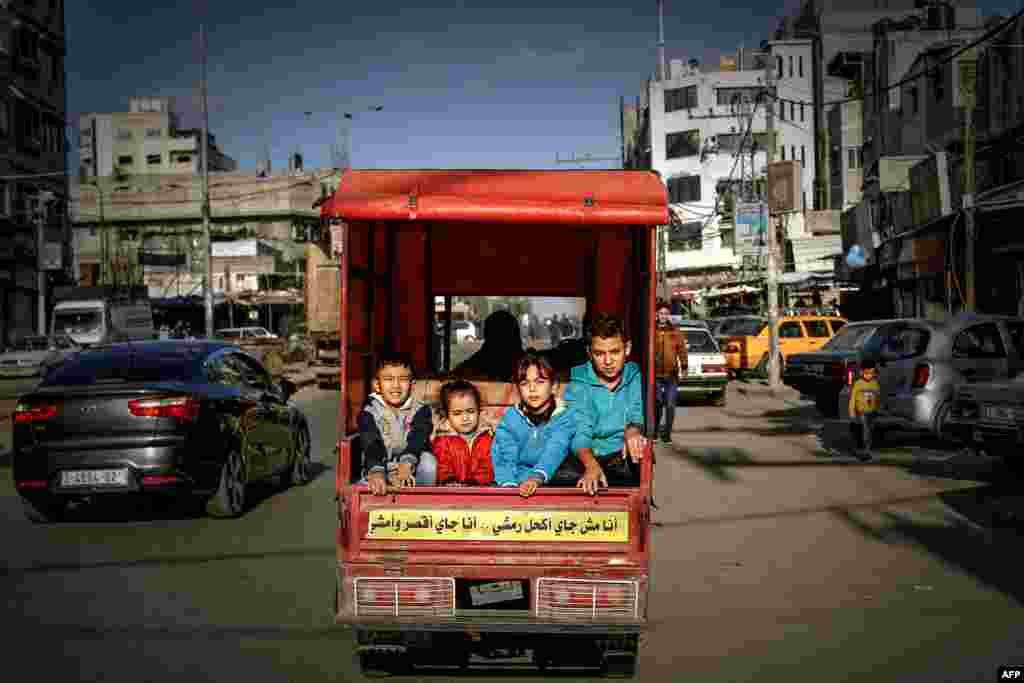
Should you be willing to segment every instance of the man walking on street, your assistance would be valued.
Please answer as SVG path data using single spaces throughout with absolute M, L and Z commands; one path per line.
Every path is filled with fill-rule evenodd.
M 685 334 L 671 324 L 671 308 L 667 301 L 659 300 L 657 304 L 657 315 L 658 321 L 655 336 L 655 373 L 656 389 L 655 422 L 651 433 L 653 437 L 658 435 L 663 411 L 666 417 L 664 426 L 660 431 L 661 440 L 666 443 L 671 443 L 678 392 L 678 384 L 682 379 L 688 368 L 688 354 Z

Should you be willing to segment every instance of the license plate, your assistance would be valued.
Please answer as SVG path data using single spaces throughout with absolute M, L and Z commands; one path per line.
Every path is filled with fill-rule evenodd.
M 522 599 L 524 595 L 522 583 L 518 581 L 502 581 L 470 587 L 470 593 L 471 603 L 475 606 L 491 604 L 499 602 Z
M 61 472 L 61 486 L 66 487 L 92 486 L 123 487 L 128 486 L 128 469 L 105 469 L 103 470 L 68 471 Z
M 816 374 L 821 375 L 824 371 L 824 364 L 808 364 L 808 372 L 811 374 Z

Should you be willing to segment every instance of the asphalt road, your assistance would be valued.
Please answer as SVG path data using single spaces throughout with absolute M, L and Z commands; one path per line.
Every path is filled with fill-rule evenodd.
M 643 650 L 639 681 L 993 681 L 999 664 L 1024 661 L 1024 579 L 1019 569 L 1022 534 L 1017 484 L 998 463 L 962 456 L 898 436 L 873 463 L 861 464 L 844 454 L 843 425 L 821 423 L 808 403 L 752 395 L 741 384 L 732 388 L 728 407 L 688 406 L 677 417 L 674 447 L 660 450 L 657 475 L 651 627 Z M 23 519 L 7 467 L 0 467 L 0 536 L 5 544 L 0 573 L 5 680 L 128 681 L 356 681 L 350 633 L 332 626 L 330 610 L 334 555 L 333 471 L 327 469 L 307 488 L 264 493 L 243 519 L 215 520 L 116 507 L 84 512 L 60 525 L 38 527 Z M 312 422 L 315 452 L 329 460 L 338 400 L 332 393 L 309 389 L 296 396 Z

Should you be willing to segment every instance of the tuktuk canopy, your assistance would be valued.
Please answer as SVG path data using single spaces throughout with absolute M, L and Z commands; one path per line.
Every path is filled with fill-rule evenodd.
M 584 171 L 480 170 L 351 170 L 345 172 L 334 195 L 323 204 L 322 215 L 353 221 L 455 221 L 527 224 L 622 225 L 663 225 L 669 223 L 665 185 L 650 171 Z

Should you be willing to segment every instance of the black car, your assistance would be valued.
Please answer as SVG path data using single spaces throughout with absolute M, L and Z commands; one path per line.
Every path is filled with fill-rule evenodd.
M 277 385 L 263 366 L 232 343 L 205 341 L 155 341 L 107 345 L 83 351 L 48 373 L 35 391 L 20 398 L 14 414 L 13 459 L 15 485 L 30 520 L 41 522 L 59 519 L 69 501 L 130 493 L 201 497 L 210 516 L 235 517 L 245 510 L 246 484 L 278 477 L 291 484 L 307 484 L 311 477 L 309 428 L 303 415 L 289 400 L 296 386 L 286 380 Z
M 794 354 L 787 356 L 782 379 L 784 383 L 806 395 L 813 396 L 818 410 L 827 417 L 837 417 L 839 394 L 845 386 L 852 385 L 858 371 L 862 347 L 883 324 L 893 321 L 873 321 L 851 322 L 838 331 L 819 351 Z

